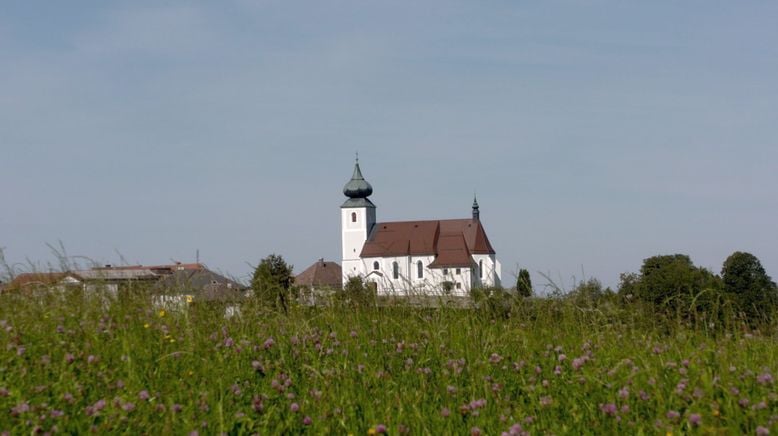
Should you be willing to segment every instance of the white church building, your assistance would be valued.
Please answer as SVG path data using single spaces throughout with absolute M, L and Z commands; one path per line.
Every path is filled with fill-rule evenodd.
M 500 286 L 501 265 L 481 223 L 478 203 L 474 198 L 471 218 L 460 219 L 386 222 L 376 222 L 376 207 L 368 198 L 373 192 L 372 186 L 364 179 L 357 159 L 352 177 L 342 190 L 348 198 L 341 207 L 342 249 L 342 263 L 343 285 L 352 277 L 361 276 L 366 282 L 374 284 L 378 295 L 441 295 L 468 296 L 471 288 Z

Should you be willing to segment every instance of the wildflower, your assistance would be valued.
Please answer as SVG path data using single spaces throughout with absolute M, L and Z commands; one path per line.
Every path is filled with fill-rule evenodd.
M 126 412 L 130 412 L 134 410 L 135 409 L 135 405 L 133 403 L 129 402 L 122 404 L 122 409 Z
M 543 406 L 550 406 L 552 403 L 552 397 L 550 396 L 544 396 L 540 398 L 540 405 Z
M 263 344 L 263 348 L 266 350 L 270 349 L 275 343 L 274 339 L 272 337 L 268 337 Z
M 441 411 L 440 413 L 442 417 L 449 417 L 450 415 L 450 409 L 444 407 Z
M 697 414 L 691 414 L 688 419 L 690 425 L 695 426 L 699 426 L 701 423 L 701 415 Z
M 96 363 L 98 360 L 98 358 L 97 357 L 93 355 L 89 355 L 87 358 L 87 363 L 90 364 Z
M 231 337 L 227 337 L 224 341 L 224 346 L 228 348 L 233 346 L 234 345 L 234 341 Z
M 769 429 L 763 426 L 758 426 L 756 429 L 756 435 L 759 436 L 768 436 L 770 433 Z
M 629 391 L 628 387 L 624 387 L 619 390 L 618 394 L 621 399 L 627 399 L 629 396 Z
M 144 328 L 147 329 L 151 326 L 150 325 L 149 323 L 144 323 Z
M 298 403 L 295 402 L 290 405 L 290 410 L 295 413 L 299 411 L 300 407 Z
M 158 313 L 158 316 L 161 318 L 165 316 L 166 315 L 166 311 L 164 309 L 160 309 Z
M 149 399 L 150 397 L 150 395 L 148 391 L 147 390 L 143 390 L 139 392 L 138 397 L 141 401 L 145 401 Z
M 492 353 L 488 359 L 490 363 L 495 364 L 499 363 L 502 359 L 502 358 L 499 354 L 495 353 Z
M 771 374 L 767 372 L 764 373 L 757 376 L 757 381 L 758 383 L 763 385 L 772 384 L 774 380 Z
M 264 408 L 263 404 L 263 400 L 261 396 L 254 396 L 252 400 L 252 408 L 256 413 L 262 412 L 263 408 Z
M 600 404 L 600 410 L 607 415 L 611 416 L 615 416 L 617 413 L 617 407 L 616 405 L 612 403 L 607 403 L 609 404 Z
M 385 434 L 387 431 L 387 429 L 385 425 L 381 424 L 377 424 L 375 427 L 375 430 L 376 434 Z
M 564 354 L 559 354 L 558 356 L 558 360 L 560 363 L 565 361 L 567 358 L 568 357 Z
M 472 427 L 470 431 L 470 435 L 473 436 L 478 436 L 482 435 L 482 432 L 480 428 L 476 427 Z
M 749 399 L 747 398 L 741 398 L 738 402 L 739 405 L 744 408 L 748 407 L 748 406 L 750 403 Z
M 172 405 L 171 410 L 175 413 L 179 413 L 183 410 L 183 406 L 177 403 Z
M 671 410 L 666 413 L 666 417 L 670 420 L 673 421 L 677 421 L 680 417 L 680 413 L 674 410 Z
M 9 393 L 9 391 L 4 387 L 0 387 L 0 397 L 8 397 Z
M 256 360 L 255 360 L 251 363 L 253 370 L 262 374 L 265 372 L 264 367 L 260 361 Z
M 578 370 L 582 367 L 585 362 L 585 358 L 578 357 L 573 359 L 571 364 L 574 370 Z

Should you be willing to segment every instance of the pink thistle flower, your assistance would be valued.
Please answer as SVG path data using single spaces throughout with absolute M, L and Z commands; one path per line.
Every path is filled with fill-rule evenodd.
M 470 435 L 473 436 L 481 436 L 482 434 L 482 432 L 480 428 L 476 427 L 472 427 L 470 431 Z
M 693 426 L 699 426 L 701 423 L 701 415 L 695 413 L 690 415 L 688 419 L 689 423 Z
M 756 429 L 756 435 L 759 436 L 768 436 L 770 433 L 769 429 L 763 426 L 758 426 Z
M 175 413 L 179 413 L 183 410 L 183 406 L 181 404 L 177 404 L 177 403 L 172 405 L 171 410 Z
M 385 434 L 387 430 L 386 426 L 383 424 L 377 424 L 375 428 L 377 434 Z
M 449 417 L 451 412 L 449 411 L 451 410 L 445 407 L 441 410 L 441 412 L 440 413 L 442 417 Z
M 89 355 L 87 358 L 87 363 L 90 364 L 96 363 L 98 360 L 98 358 L 97 357 L 93 355 Z
M 624 387 L 619 390 L 618 394 L 621 399 L 627 399 L 629 396 L 629 389 L 628 387 Z
M 498 354 L 496 353 L 492 353 L 488 359 L 490 363 L 495 364 L 496 364 L 502 361 L 502 357 Z
M 299 411 L 300 407 L 298 403 L 295 402 L 290 405 L 290 410 L 295 413 Z
M 312 425 L 312 418 L 309 416 L 305 416 L 303 419 L 303 425 L 308 426 Z
M 564 354 L 559 354 L 558 356 L 558 360 L 560 363 L 565 361 L 567 358 L 568 357 Z
M 141 401 L 145 401 L 149 399 L 150 397 L 150 395 L 148 391 L 147 390 L 143 390 L 138 393 L 138 397 Z
M 257 360 L 253 360 L 251 363 L 253 370 L 260 373 L 264 373 L 265 371 L 264 367 L 261 362 Z
M 666 413 L 666 417 L 670 420 L 673 421 L 677 421 L 680 417 L 680 413 L 674 410 L 671 410 Z
M 275 344 L 275 340 L 271 337 L 268 337 L 263 344 L 263 348 L 266 350 L 270 349 Z

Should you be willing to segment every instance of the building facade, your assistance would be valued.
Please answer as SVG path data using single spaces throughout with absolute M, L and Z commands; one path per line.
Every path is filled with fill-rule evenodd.
M 481 223 L 479 205 L 474 198 L 471 218 L 461 219 L 385 222 L 376 222 L 376 206 L 367 198 L 374 192 L 372 187 L 364 178 L 357 160 L 352 177 L 345 186 L 343 192 L 348 198 L 341 207 L 342 251 L 342 272 L 344 285 L 352 277 L 362 277 L 365 281 L 374 285 L 379 295 L 440 295 L 467 296 L 472 288 L 500 286 L 501 265 Z

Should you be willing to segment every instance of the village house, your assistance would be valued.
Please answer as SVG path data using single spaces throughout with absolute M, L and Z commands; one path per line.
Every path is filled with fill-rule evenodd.
M 479 206 L 474 197 L 471 217 L 464 219 L 430 220 L 394 222 L 378 222 L 376 218 L 376 207 L 368 197 L 373 193 L 373 187 L 364 179 L 357 159 L 352 177 L 342 191 L 348 198 L 341 207 L 342 281 L 344 285 L 352 277 L 361 277 L 375 287 L 378 295 L 440 295 L 467 296 L 472 288 L 500 286 L 501 265 L 482 225 Z

